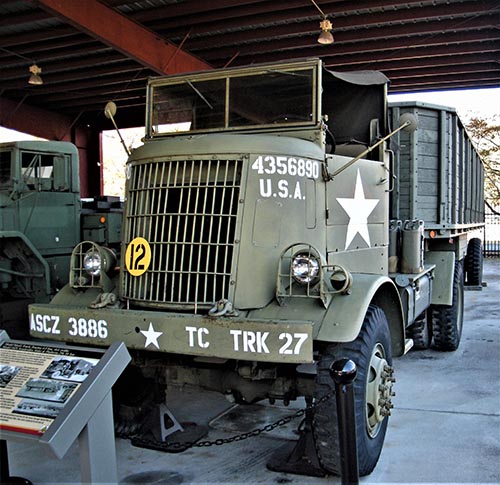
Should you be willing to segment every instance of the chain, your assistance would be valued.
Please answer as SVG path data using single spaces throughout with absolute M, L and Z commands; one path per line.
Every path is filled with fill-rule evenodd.
M 307 406 L 303 409 L 299 409 L 295 413 L 279 419 L 273 423 L 253 430 L 226 438 L 220 438 L 213 440 L 178 442 L 166 442 L 150 439 L 146 439 L 134 434 L 119 433 L 118 437 L 132 440 L 135 446 L 141 446 L 169 452 L 184 451 L 190 448 L 200 448 L 205 447 L 218 446 L 241 441 L 258 436 L 263 433 L 270 432 L 277 428 L 288 425 L 291 421 L 296 419 L 305 415 L 307 411 L 311 411 L 323 404 L 333 396 L 334 392 L 331 391 L 320 398 L 315 402 Z

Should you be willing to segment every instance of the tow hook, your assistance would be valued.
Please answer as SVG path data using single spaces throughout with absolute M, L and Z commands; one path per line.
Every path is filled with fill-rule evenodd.
M 234 309 L 232 304 L 229 300 L 225 299 L 220 299 L 208 312 L 208 317 L 233 316 L 237 316 L 238 314 L 237 310 Z

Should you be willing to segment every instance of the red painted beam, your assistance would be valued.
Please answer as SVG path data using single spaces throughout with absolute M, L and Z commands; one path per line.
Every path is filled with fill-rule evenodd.
M 22 101 L 16 102 L 0 96 L 0 125 L 12 129 L 50 140 L 66 141 L 70 141 L 71 129 L 71 119 L 53 112 L 43 110 L 29 105 Z
M 145 66 L 160 74 L 168 74 L 212 69 L 210 65 L 163 39 L 149 30 L 96 0 L 32 0 L 40 7 L 91 36 L 116 49 Z

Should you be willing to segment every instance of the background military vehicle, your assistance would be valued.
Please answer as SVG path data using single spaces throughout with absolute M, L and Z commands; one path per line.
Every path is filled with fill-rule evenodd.
M 333 393 L 334 385 L 329 370 L 332 363 L 343 356 L 354 360 L 359 369 L 355 384 L 358 456 L 361 475 L 371 473 L 381 452 L 392 404 L 394 376 L 392 358 L 406 353 L 414 343 L 453 351 L 459 344 L 463 320 L 464 260 L 470 261 L 468 274 L 479 280 L 480 258 L 470 235 L 483 224 L 482 166 L 453 110 L 412 103 L 387 107 L 387 78 L 379 72 L 337 73 L 324 69 L 320 60 L 311 60 L 237 68 L 150 79 L 148 83 L 145 144 L 132 152 L 128 160 L 121 263 L 117 273 L 105 247 L 85 240 L 72 253 L 69 284 L 49 303 L 30 305 L 31 334 L 36 337 L 103 346 L 122 339 L 133 352 L 144 376 L 166 386 L 190 384 L 219 391 L 244 404 L 263 399 L 289 401 L 304 395 L 309 404 Z M 312 426 L 317 455 L 323 468 L 336 474 L 341 470 L 335 399 L 328 399 L 313 408 Z M 132 398 L 138 388 L 130 379 L 121 390 Z
M 27 304 L 35 301 L 48 302 L 68 281 L 70 256 L 73 249 L 82 239 L 89 239 L 118 249 L 121 237 L 121 212 L 119 198 L 104 198 L 84 201 L 80 200 L 79 160 L 77 148 L 72 143 L 40 140 L 0 143 L 0 320 L 2 328 L 9 329 L 10 335 L 18 338 L 28 334 L 28 328 L 17 323 L 27 321 Z

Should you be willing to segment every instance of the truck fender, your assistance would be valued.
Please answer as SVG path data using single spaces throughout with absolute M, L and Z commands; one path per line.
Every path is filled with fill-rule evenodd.
M 67 283 L 53 298 L 50 303 L 61 306 L 67 306 L 88 308 L 100 298 L 103 294 L 103 290 L 97 287 L 81 288 L 76 289 L 72 287 L 70 283 Z M 111 279 L 113 290 L 109 292 L 115 295 L 118 300 L 118 287 L 119 275 L 114 275 Z
M 25 244 L 40 263 L 43 267 L 44 275 L 46 290 L 46 294 L 50 295 L 51 291 L 50 282 L 50 270 L 49 266 L 47 262 L 40 253 L 37 249 L 26 236 L 26 235 L 18 231 L 0 231 L 0 239 L 19 239 Z
M 61 306 L 68 306 L 82 308 L 88 308 L 99 296 L 103 291 L 99 288 L 88 288 L 84 291 L 75 289 L 68 283 L 57 292 L 50 302 L 50 304 Z
M 405 354 L 405 336 L 403 310 L 398 291 L 392 280 L 385 276 L 365 274 L 352 274 L 353 281 L 350 294 L 346 295 L 335 294 L 325 314 L 318 333 L 316 339 L 320 341 L 331 342 L 350 342 L 356 339 L 361 329 L 369 304 L 378 305 L 385 313 L 390 327 L 393 356 L 399 356 Z

